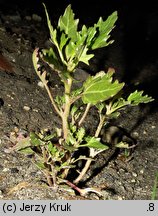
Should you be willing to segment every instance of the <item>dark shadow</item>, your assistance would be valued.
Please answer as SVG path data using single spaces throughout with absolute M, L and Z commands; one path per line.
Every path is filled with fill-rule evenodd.
M 156 90 L 157 92 L 158 71 L 158 44 L 157 40 L 158 36 L 158 7 L 155 0 L 154 2 L 153 0 L 149 2 L 144 2 L 141 4 L 136 4 L 132 1 L 122 7 L 122 16 L 123 36 L 124 34 L 123 41 L 123 46 L 125 62 L 125 71 L 123 79 L 127 84 L 130 84 L 136 80 L 141 83 L 135 88 L 144 89 L 145 93 L 154 97 L 155 99 L 157 96 Z M 153 112 L 153 108 L 149 111 Z
M 92 168 L 92 173 L 85 181 L 81 181 L 79 184 L 79 186 L 83 186 L 82 187 L 86 185 L 86 184 L 100 173 L 101 173 L 101 172 L 109 163 L 111 161 L 117 158 L 117 156 L 119 152 L 119 150 L 115 148 L 116 149 L 111 149 L 110 152 L 111 150 L 111 154 L 108 158 L 107 160 L 104 156 L 104 152 L 102 155 L 99 155 L 94 163 L 96 163 L 97 160 L 97 164 L 100 164 L 95 168 L 93 168 L 93 162 L 91 166 Z M 104 160 L 104 164 L 103 162 Z

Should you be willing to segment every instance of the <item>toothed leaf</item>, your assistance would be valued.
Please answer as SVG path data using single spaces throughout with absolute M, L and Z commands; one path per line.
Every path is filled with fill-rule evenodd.
M 107 150 L 109 147 L 101 143 L 99 138 L 91 137 L 86 139 L 87 143 L 85 144 L 80 145 L 80 147 L 86 147 L 93 148 L 99 150 Z
M 113 80 L 112 76 L 114 72 L 112 69 L 107 72 L 108 73 L 100 72 L 93 77 L 88 78 L 88 79 L 84 84 L 84 89 L 82 99 L 85 104 L 89 103 L 93 104 L 97 104 L 98 102 L 102 102 L 106 100 L 107 100 L 115 95 L 123 88 L 124 84 L 125 83 L 119 83 L 118 80 L 113 81 Z
M 91 49 L 95 49 L 107 46 L 108 45 L 113 42 L 113 40 L 109 41 L 108 40 L 110 37 L 110 33 L 114 27 L 114 25 L 117 19 L 117 13 L 116 11 L 114 12 L 108 17 L 106 21 L 103 21 L 102 17 L 101 16 L 97 24 L 94 25 L 95 29 L 96 27 L 97 32 L 97 36 L 95 37 L 94 38 L 93 43 L 91 47 Z
M 74 40 L 72 41 L 76 41 L 77 39 L 77 28 L 79 20 L 77 18 L 75 21 L 74 16 L 74 14 L 71 8 L 71 4 L 70 6 L 69 4 L 65 11 L 63 16 L 60 16 L 58 23 L 59 28 L 60 26 L 60 31 L 64 31 L 68 36 L 70 38 Z
M 137 105 L 141 103 L 146 103 L 150 102 L 154 100 L 153 98 L 147 95 L 143 96 L 142 93 L 143 95 L 143 91 L 138 91 L 136 90 L 135 92 L 131 93 L 127 99 L 128 102 L 132 105 Z
M 32 146 L 39 146 L 44 144 L 44 142 L 40 139 L 38 135 L 32 132 L 31 131 L 30 136 Z
M 19 150 L 30 147 L 31 146 L 30 137 L 25 137 L 27 138 L 24 138 L 18 141 L 19 142 L 15 145 L 14 149 L 15 147 L 15 150 L 19 151 Z
M 89 65 L 89 61 L 92 57 L 93 59 L 94 54 L 87 54 L 88 49 L 87 46 L 85 46 L 82 53 L 81 54 L 79 58 L 79 61 L 84 63 L 88 65 Z
M 79 128 L 79 130 L 77 132 L 77 136 L 76 134 L 77 138 L 77 139 L 79 142 L 83 140 L 83 138 L 85 135 L 85 129 L 83 127 Z
M 50 32 L 51 40 L 56 46 L 57 44 L 57 38 L 56 40 L 57 36 L 57 32 L 56 29 L 54 30 L 52 25 L 51 24 L 51 23 L 48 12 L 47 13 L 47 9 L 44 3 L 43 4 L 45 11 L 46 14 L 48 27 Z

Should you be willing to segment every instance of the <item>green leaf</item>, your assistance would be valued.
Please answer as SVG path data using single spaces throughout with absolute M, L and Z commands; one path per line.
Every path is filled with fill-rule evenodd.
M 116 111 L 130 104 L 129 103 L 129 102 L 122 98 L 118 98 L 112 105 L 111 110 L 110 108 L 110 113 L 106 113 L 109 114 L 110 114 L 111 118 L 113 115 L 114 117 L 116 113 L 116 117 L 120 114 L 117 112 Z
M 98 103 L 97 105 L 96 103 L 97 110 L 98 108 L 99 113 L 102 113 L 103 108 L 104 110 L 105 104 L 103 103 Z
M 120 141 L 122 142 L 117 143 L 115 146 L 119 148 L 123 148 L 128 149 L 129 148 L 129 144 L 126 142 Z
M 76 136 L 77 136 L 77 139 L 80 143 L 82 141 L 84 136 L 85 136 L 85 129 L 82 127 L 78 129 Z
M 114 27 L 114 25 L 117 19 L 117 13 L 116 11 L 114 12 L 108 17 L 106 21 L 103 21 L 102 17 L 101 16 L 97 24 L 94 25 L 94 26 L 98 31 L 97 33 L 98 35 L 94 37 L 93 42 L 91 48 L 92 49 L 94 50 L 95 49 L 99 48 L 104 47 L 112 43 L 113 41 L 114 40 L 108 41 L 108 40 L 110 36 L 111 35 L 109 35 L 112 30 Z
M 84 85 L 84 89 L 82 99 L 85 104 L 89 103 L 93 104 L 97 104 L 98 102 L 102 102 L 114 96 L 123 88 L 124 84 L 125 83 L 119 83 L 118 80 L 114 81 L 113 80 L 112 76 L 114 72 L 111 68 L 107 73 L 106 73 L 102 71 L 98 73 L 94 76 L 87 79 L 87 81 L 82 85 Z
M 57 38 L 57 33 L 56 28 L 54 31 L 52 24 L 51 26 L 51 22 L 48 14 L 47 9 L 44 3 L 43 4 L 45 11 L 46 14 L 48 27 L 49 29 L 52 42 L 56 45 L 58 44 L 57 41 L 56 36 Z
M 19 150 L 19 151 L 24 154 L 27 155 L 31 155 L 35 153 L 30 147 L 25 148 Z
M 154 100 L 153 98 L 148 96 L 148 95 L 143 96 L 142 93 L 143 95 L 143 91 L 137 91 L 136 89 L 136 91 L 132 93 L 128 96 L 127 100 L 130 104 L 135 106 L 136 105 L 140 104 L 141 103 L 146 103 L 150 102 Z
M 78 108 L 76 105 L 73 105 L 71 109 L 71 114 L 73 117 L 76 112 L 77 112 Z
M 77 39 L 77 28 L 79 20 L 79 19 L 74 20 L 74 14 L 71 8 L 71 4 L 70 6 L 69 4 L 65 11 L 63 16 L 60 16 L 58 23 L 58 25 L 60 29 L 60 31 L 64 31 L 68 36 L 70 38 L 74 41 L 78 40 Z
M 60 167 L 58 169 L 59 172 L 61 169 L 74 168 L 77 166 L 69 164 L 69 162 L 65 161 L 67 162 L 62 163 Z
M 79 62 L 82 62 L 88 65 L 89 65 L 89 60 L 94 57 L 94 54 L 87 54 L 88 49 L 87 46 L 85 46 L 82 52 L 81 53 L 81 54 L 78 58 Z
M 56 147 L 57 146 L 54 146 L 50 141 L 48 144 L 48 151 L 53 155 L 58 151 Z
M 65 95 L 59 96 L 58 94 L 55 98 L 55 102 L 57 103 L 59 107 L 62 107 L 65 102 Z
M 67 37 L 66 36 L 63 32 L 62 32 L 60 40 L 60 47 L 59 45 L 60 49 L 61 51 L 66 44 L 69 38 Z
M 64 146 L 64 150 L 65 149 L 69 151 L 70 152 L 72 152 L 76 151 L 76 147 L 73 146 L 68 144 L 64 144 L 63 148 Z
M 45 169 L 46 168 L 43 162 L 37 161 L 33 163 L 40 169 Z
M 70 124 L 70 129 L 73 135 L 76 131 L 77 129 L 77 126 L 72 124 Z
M 129 103 L 122 98 L 119 98 L 113 103 L 112 108 L 113 109 L 117 109 L 123 106 L 128 104 Z
M 112 113 L 107 117 L 113 119 L 117 119 L 119 116 L 120 114 L 121 113 L 116 111 Z
M 48 135 L 43 138 L 44 141 L 49 141 L 55 137 L 57 135 L 54 133 L 49 135 Z
M 18 151 L 19 151 L 24 154 L 29 155 L 36 153 L 32 150 L 31 145 L 31 141 L 30 137 L 25 137 L 27 138 L 24 138 L 18 141 L 18 142 L 15 147 L 15 150 Z
M 20 150 L 31 146 L 30 137 L 26 137 L 26 138 L 19 140 L 17 144 L 16 144 L 14 148 L 18 151 Z
M 86 139 L 87 143 L 85 144 L 80 145 L 79 147 L 86 147 L 93 148 L 99 150 L 107 150 L 109 147 L 101 143 L 99 138 L 91 137 Z
M 88 31 L 86 26 L 84 25 L 83 25 L 81 30 L 78 35 L 77 42 L 79 42 L 81 44 L 85 44 L 86 43 L 87 45 L 87 42 L 84 41 L 88 38 Z
M 82 91 L 83 91 L 83 87 L 81 85 L 81 87 L 74 90 L 72 90 L 72 97 L 76 98 L 77 96 L 81 95 Z M 79 83 L 80 81 L 74 79 L 74 83 Z
M 51 49 L 46 49 L 48 50 L 44 49 L 42 50 L 43 56 L 43 60 L 48 63 L 51 68 L 57 71 L 59 71 L 63 69 L 63 66 L 60 60 L 60 59 L 56 53 L 53 49 L 54 48 L 49 48 Z
M 86 44 L 86 39 L 88 35 L 87 34 L 87 29 L 85 25 L 82 28 L 82 29 L 77 36 L 77 41 L 75 42 L 72 40 L 68 43 L 65 50 L 66 58 L 68 62 L 69 68 L 73 67 L 74 69 L 74 65 L 76 67 L 79 62 L 82 62 L 88 65 L 89 64 L 89 60 L 95 55 L 91 54 L 87 54 L 89 48 L 88 47 Z
M 76 142 L 76 140 L 72 133 L 69 133 L 68 135 L 67 142 L 68 144 L 74 146 Z
M 39 146 L 44 144 L 44 142 L 40 139 L 38 135 L 32 132 L 30 134 L 31 144 L 34 146 Z
M 66 56 L 66 60 L 69 61 L 69 60 L 74 58 L 76 54 L 76 46 L 74 42 L 72 41 L 70 41 L 68 45 L 66 47 L 65 52 Z
M 95 37 L 97 30 L 96 32 L 96 27 L 89 27 L 87 31 L 87 46 L 90 47 L 92 43 L 94 37 Z

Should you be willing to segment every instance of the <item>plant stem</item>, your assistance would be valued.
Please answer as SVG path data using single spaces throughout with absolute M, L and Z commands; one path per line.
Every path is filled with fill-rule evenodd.
M 60 111 L 56 105 L 56 104 L 53 98 L 49 88 L 47 84 L 45 84 L 45 87 L 49 96 L 49 97 L 54 108 L 58 115 L 61 117 L 62 115 Z
M 87 159 L 87 161 L 84 167 L 77 178 L 72 182 L 76 184 L 83 178 L 83 177 L 86 173 L 89 168 L 90 165 L 92 160 L 91 159 Z
M 52 182 L 52 178 L 49 172 L 47 171 L 49 170 L 44 170 L 43 172 L 45 175 L 47 179 L 47 182 L 50 187 L 54 187 L 54 183 Z
M 54 178 L 52 183 L 52 177 L 50 173 L 47 169 L 44 169 L 43 171 L 47 179 L 47 181 L 49 185 L 49 186 L 53 187 L 55 185 Z M 42 153 L 45 165 L 46 164 L 48 164 L 47 152 L 44 146 L 42 148 Z
M 62 116 L 62 120 L 63 134 L 64 139 L 66 142 L 69 132 L 69 126 L 68 119 L 70 114 L 71 100 L 70 96 L 72 84 L 73 79 L 71 78 L 73 77 L 70 77 L 66 80 L 64 80 L 65 92 L 65 102 L 64 111 Z M 66 169 L 65 169 L 63 174 L 64 178 L 67 176 L 69 169 L 70 168 Z M 67 161 L 71 160 L 69 159 L 71 158 L 67 159 Z
M 65 168 L 62 174 L 62 178 L 65 179 L 67 176 L 70 168 Z M 71 156 L 65 161 L 69 164 L 70 164 L 71 160 Z
M 95 137 L 98 137 L 103 126 L 105 122 L 106 116 L 106 114 L 102 116 L 100 116 L 100 121 L 98 125 L 97 129 L 95 133 Z
M 84 167 L 77 178 L 74 180 L 74 183 L 77 184 L 83 177 L 86 173 L 90 166 L 92 160 L 91 159 L 87 159 L 87 161 Z M 95 137 L 98 137 L 102 128 L 106 118 L 106 114 L 102 116 L 100 116 L 100 121 L 95 134 Z M 92 148 L 90 148 L 90 152 L 89 154 L 90 158 L 93 158 L 95 156 L 94 151 L 94 149 Z
M 91 106 L 91 104 L 89 102 L 86 107 L 85 112 L 84 111 L 83 115 L 78 124 L 80 126 L 86 117 Z
M 72 79 L 70 76 L 65 82 L 64 80 L 65 90 L 65 104 L 64 111 L 62 115 L 62 123 L 64 136 L 64 140 L 66 140 L 68 135 L 69 130 L 68 117 L 69 119 L 70 109 L 71 104 L 70 95 L 72 83 Z

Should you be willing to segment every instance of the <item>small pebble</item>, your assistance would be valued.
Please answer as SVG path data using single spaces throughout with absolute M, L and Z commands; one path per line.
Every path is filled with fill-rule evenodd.
M 44 88 L 44 85 L 40 80 L 37 85 L 42 88 Z
M 11 15 L 13 16 L 8 16 L 9 19 L 16 22 L 20 21 L 21 19 L 20 15 Z
M 10 169 L 9 168 L 5 168 L 4 167 L 3 172 L 8 172 Z
M 21 19 L 20 15 L 10 15 L 2 17 L 5 19 L 6 23 L 10 23 L 7 21 L 10 21 L 19 22 Z
M 39 112 L 38 109 L 33 109 L 33 111 L 38 113 Z
M 14 132 L 17 133 L 19 132 L 19 128 L 18 127 L 14 127 Z
M 139 135 L 139 133 L 137 132 L 133 132 L 133 136 L 138 137 Z
M 140 172 L 142 174 L 144 174 L 144 169 L 141 169 Z
M 30 109 L 30 107 L 28 106 L 24 106 L 23 108 L 25 111 L 29 111 Z
M 4 152 L 4 153 L 9 154 L 10 154 L 12 150 L 10 149 L 6 149 L 5 147 Z
M 118 196 L 118 200 L 123 200 L 124 198 L 125 197 Z
M 25 18 L 27 21 L 31 21 L 32 17 L 31 19 L 31 16 L 25 16 Z
M 39 22 L 41 22 L 42 18 L 38 15 L 37 14 L 33 14 L 32 17 L 33 20 Z
M 133 171 L 132 175 L 135 177 L 137 177 L 138 176 L 136 172 L 135 174 Z

